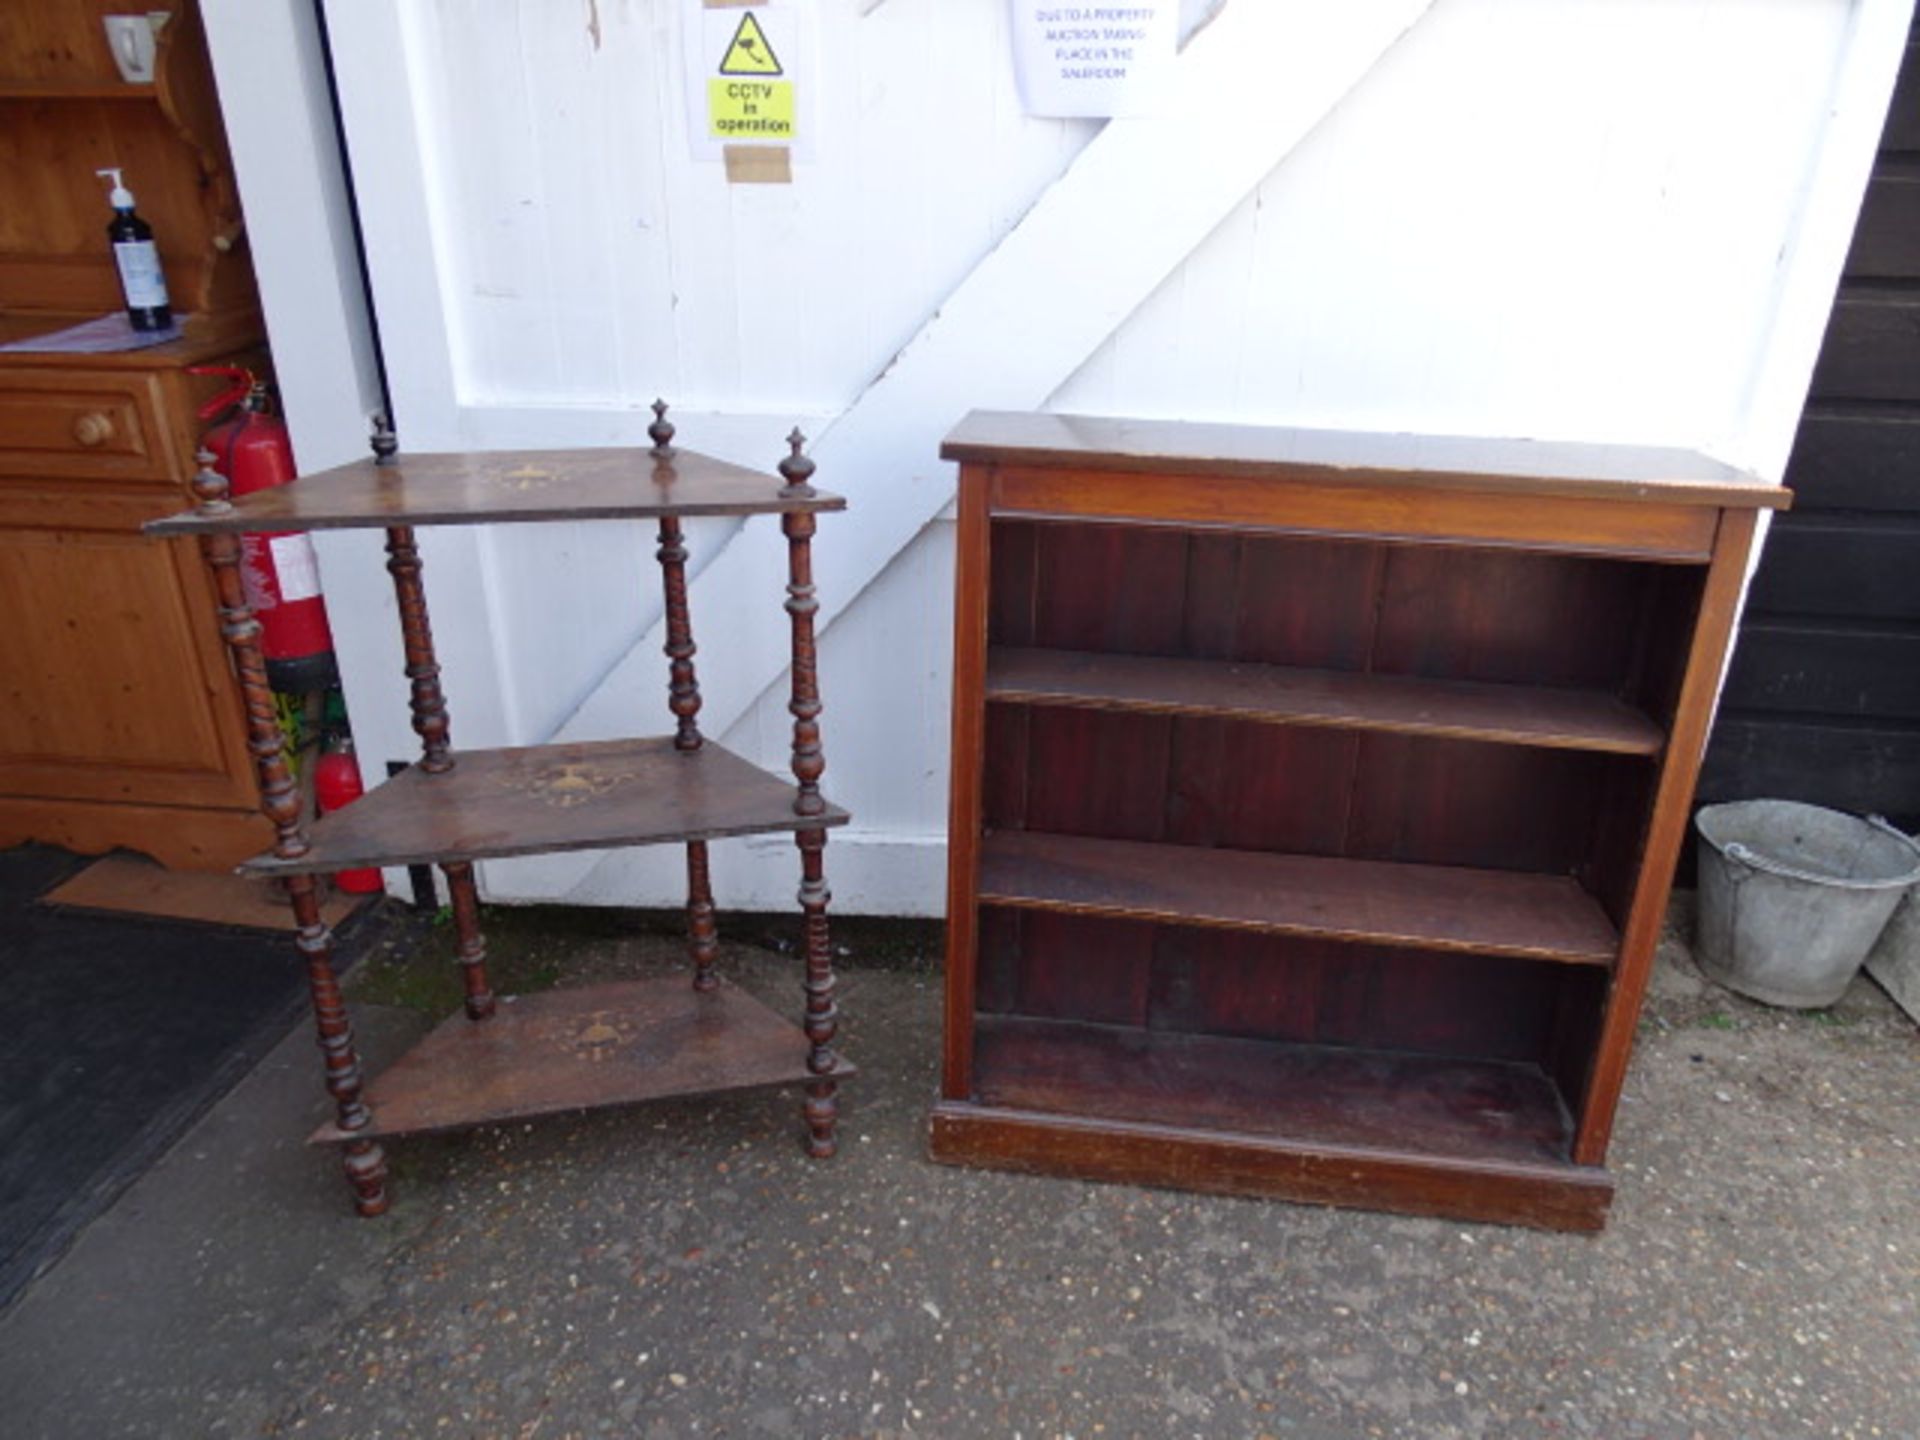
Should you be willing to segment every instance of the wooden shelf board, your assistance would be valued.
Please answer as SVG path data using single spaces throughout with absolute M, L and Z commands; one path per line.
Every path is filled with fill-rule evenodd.
M 975 1094 L 980 1105 L 1225 1133 L 1281 1137 L 1324 1145 L 1517 1164 L 1568 1163 L 1573 1125 L 1551 1080 L 1531 1064 L 1187 1034 L 1007 1016 L 979 1016 L 976 1021 Z
M 1108 840 L 1018 831 L 986 834 L 980 848 L 978 892 L 981 903 L 1604 966 L 1614 962 L 1618 934 L 1596 902 L 1568 877 Z
M 844 825 L 848 813 L 831 804 L 821 816 L 800 817 L 792 810 L 797 787 L 756 767 L 711 741 L 692 753 L 677 751 L 670 736 L 457 752 L 452 770 L 431 775 L 417 764 L 313 825 L 310 852 L 294 861 L 265 853 L 245 863 L 242 874 L 275 875 L 370 866 L 386 867 L 580 849 L 596 849 Z
M 725 981 L 711 992 L 695 992 L 684 974 L 656 978 L 502 999 L 493 1017 L 477 1023 L 457 1012 L 372 1082 L 364 1095 L 373 1119 L 369 1128 L 346 1133 L 330 1122 L 312 1134 L 311 1143 L 425 1133 L 679 1096 L 798 1084 L 813 1078 L 807 1068 L 808 1042 L 803 1032 Z M 833 1074 L 838 1079 L 856 1072 L 842 1061 Z
M 1010 647 L 990 650 L 986 680 L 988 700 L 1032 705 L 1230 717 L 1280 724 L 1303 724 L 1461 738 L 1529 746 L 1654 756 L 1664 747 L 1664 734 L 1646 716 L 1602 692 L 1313 670 L 1245 663 Z
M 294 483 L 240 497 L 227 512 L 209 516 L 194 510 L 148 524 L 149 534 L 173 534 L 576 520 L 843 510 L 844 498 L 820 491 L 806 497 L 783 497 L 780 478 L 682 449 L 664 464 L 644 447 L 552 451 L 514 451 L 410 455 L 384 467 L 369 459 L 300 477 Z
M 953 428 L 942 443 L 941 458 L 976 465 L 1047 467 L 1138 474 L 1198 473 L 1362 487 L 1386 484 L 1428 490 L 1600 499 L 1614 501 L 1786 508 L 1792 494 L 1775 483 L 1694 451 L 1641 445 L 1329 430 L 1038 413 L 974 411 Z
M 79 99 L 155 101 L 158 92 L 153 82 L 128 82 L 116 79 L 54 79 L 14 78 L 0 80 L 0 99 L 58 100 Z

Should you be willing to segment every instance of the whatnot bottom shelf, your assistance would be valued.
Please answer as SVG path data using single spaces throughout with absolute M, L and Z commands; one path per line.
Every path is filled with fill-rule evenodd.
M 1552 1081 L 1536 1066 L 1520 1063 L 1217 1037 L 1014 1017 L 980 1016 L 975 1024 L 975 1099 L 940 1102 L 934 1114 L 932 1153 L 937 1160 L 1064 1175 L 1539 1225 L 1559 1229 L 1600 1229 L 1614 1187 L 1604 1171 L 1570 1163 L 1572 1123 Z
M 808 1041 L 800 1029 L 724 980 L 712 991 L 696 992 L 683 974 L 502 999 L 493 1017 L 478 1023 L 457 1012 L 373 1081 L 364 1093 L 373 1123 L 353 1133 L 325 1124 L 309 1138 L 313 1144 L 444 1131 L 550 1114 L 632 1104 L 669 1097 L 798 1084 L 817 1078 L 807 1070 Z M 855 1068 L 841 1060 L 831 1078 L 849 1077 Z

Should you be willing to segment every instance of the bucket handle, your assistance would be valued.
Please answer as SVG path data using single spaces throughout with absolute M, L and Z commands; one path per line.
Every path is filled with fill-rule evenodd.
M 1771 859 L 1735 840 L 1722 847 L 1727 857 L 1756 870 L 1784 878 L 1835 888 L 1867 891 L 1890 889 L 1911 885 L 1920 878 L 1920 844 L 1880 815 L 1865 816 L 1866 823 L 1896 839 L 1914 855 L 1914 868 L 1905 876 L 1890 880 L 1854 880 L 1810 873 Z

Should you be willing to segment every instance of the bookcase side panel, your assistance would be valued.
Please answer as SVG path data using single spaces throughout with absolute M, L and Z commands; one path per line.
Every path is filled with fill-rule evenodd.
M 978 938 L 977 873 L 981 815 L 982 768 L 986 755 L 985 673 L 991 554 L 987 503 L 991 468 L 968 465 L 961 472 L 956 550 L 948 874 L 942 1093 L 946 1099 L 966 1099 L 972 1094 L 974 989 Z
M 1634 884 L 1629 909 L 1584 1099 L 1574 1156 L 1577 1163 L 1597 1166 L 1604 1161 L 1679 852 L 1743 587 L 1756 521 L 1753 510 L 1733 510 L 1720 515 L 1712 563 L 1702 588 L 1696 621 L 1689 637 L 1687 662 Z

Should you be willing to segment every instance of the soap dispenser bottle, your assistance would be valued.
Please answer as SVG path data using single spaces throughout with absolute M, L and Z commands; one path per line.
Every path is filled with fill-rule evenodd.
M 150 225 L 134 212 L 135 198 L 123 183 L 121 168 L 107 168 L 95 173 L 112 181 L 109 202 L 115 214 L 106 229 L 120 276 L 128 319 L 136 331 L 166 330 L 173 322 L 165 281 Z

